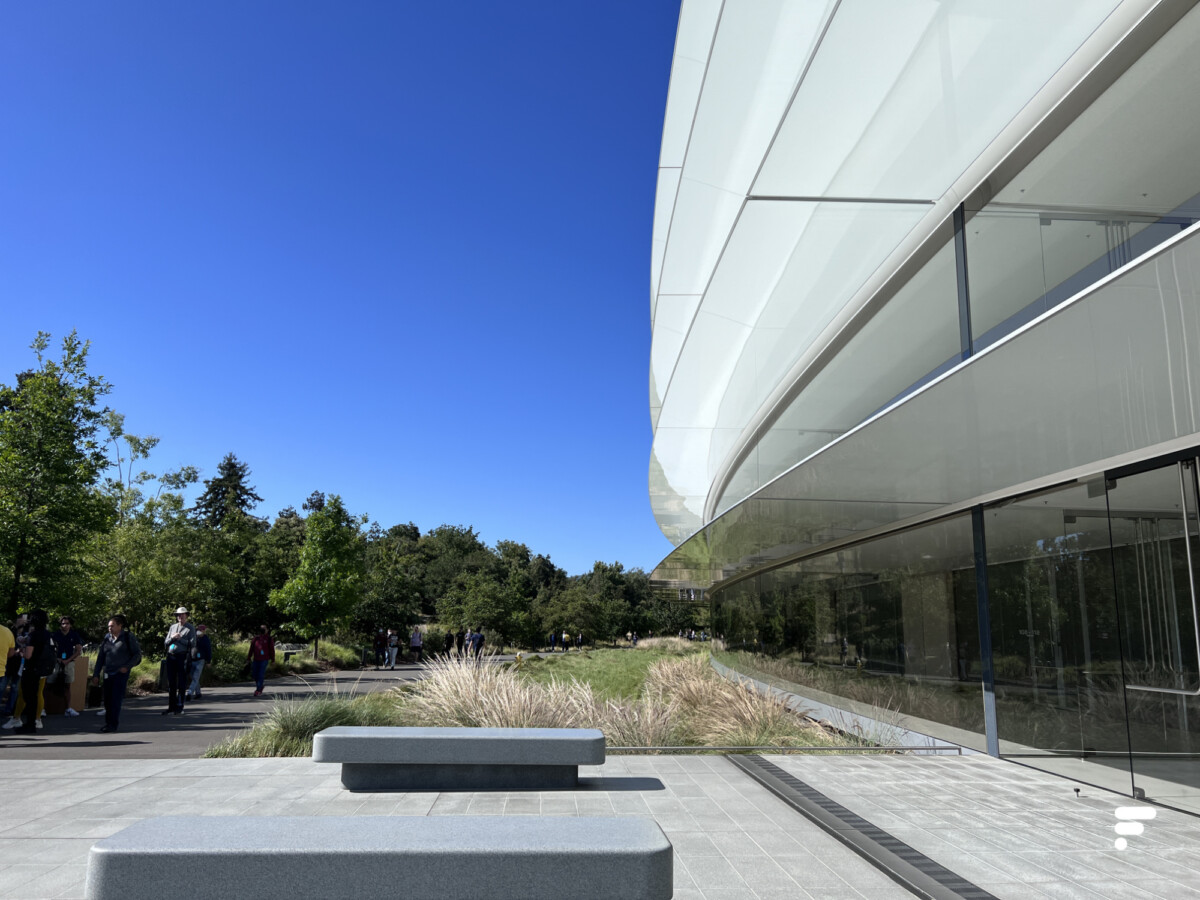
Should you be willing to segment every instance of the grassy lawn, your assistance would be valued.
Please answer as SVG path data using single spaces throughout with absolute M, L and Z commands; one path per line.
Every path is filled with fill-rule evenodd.
M 547 684 L 553 679 L 564 681 L 575 680 L 590 683 L 598 699 L 635 699 L 640 693 L 648 672 L 652 665 L 664 659 L 680 657 L 681 653 L 669 650 L 615 649 L 597 649 L 578 653 L 573 651 L 548 657 L 525 657 L 519 667 L 520 675 L 539 684 Z

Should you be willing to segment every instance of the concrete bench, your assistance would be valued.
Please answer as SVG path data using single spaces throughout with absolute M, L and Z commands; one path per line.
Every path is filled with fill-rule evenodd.
M 92 845 L 88 861 L 86 896 L 90 900 L 154 900 L 174 896 L 236 897 L 250 894 L 255 900 L 313 898 L 360 898 L 394 886 L 404 896 L 449 898 L 512 897 L 553 900 L 565 898 L 671 898 L 673 891 L 672 845 L 653 819 L 520 816 L 292 817 L 194 817 L 148 818 Z
M 314 736 L 313 761 L 324 763 L 341 763 L 341 784 L 351 791 L 488 790 L 538 790 L 571 789 L 578 785 L 578 765 L 602 765 L 606 755 L 604 733 L 595 729 L 346 727 L 327 728 Z

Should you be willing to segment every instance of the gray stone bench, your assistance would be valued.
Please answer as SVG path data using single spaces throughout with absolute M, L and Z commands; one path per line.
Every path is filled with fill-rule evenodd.
M 323 763 L 341 763 L 341 783 L 351 791 L 484 790 L 539 790 L 570 789 L 578 785 L 578 765 L 602 765 L 605 758 L 605 735 L 597 729 L 479 728 L 422 728 L 347 726 L 329 728 L 314 735 L 313 761 Z
M 175 896 L 234 897 L 249 895 L 258 900 L 312 898 L 362 898 L 393 885 L 405 896 L 450 898 L 513 897 L 553 900 L 564 898 L 671 898 L 673 891 L 672 845 L 653 819 L 521 816 L 347 817 L 194 817 L 148 818 L 92 845 L 88 861 L 86 896 L 90 900 L 155 900 Z

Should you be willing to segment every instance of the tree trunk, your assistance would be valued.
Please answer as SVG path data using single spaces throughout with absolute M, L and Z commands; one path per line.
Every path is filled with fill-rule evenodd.
M 314 637 L 314 645 L 313 656 L 314 660 L 319 659 L 318 653 L 319 637 Z

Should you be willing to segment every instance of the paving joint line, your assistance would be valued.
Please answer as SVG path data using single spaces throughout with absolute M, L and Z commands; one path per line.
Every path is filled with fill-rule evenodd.
M 830 798 L 785 770 L 756 754 L 727 756 L 728 761 L 754 779 L 780 799 L 910 892 L 927 900 L 998 900 L 994 895 L 953 872 Z

